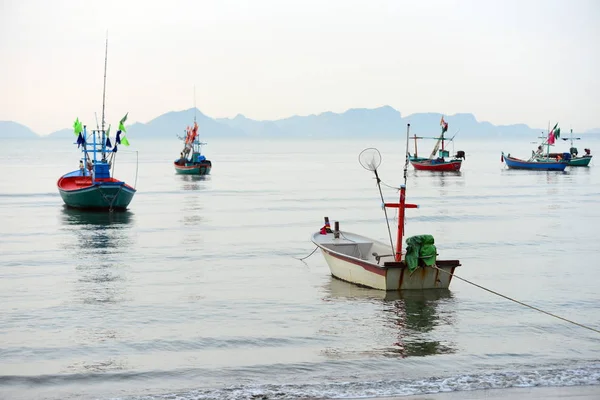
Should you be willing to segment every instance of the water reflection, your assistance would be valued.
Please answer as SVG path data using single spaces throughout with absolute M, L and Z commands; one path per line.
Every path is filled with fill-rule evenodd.
M 124 264 L 122 257 L 131 246 L 131 240 L 128 234 L 133 218 L 133 213 L 128 211 L 120 212 L 95 212 L 76 210 L 64 207 L 61 214 L 63 228 L 69 233 L 67 240 L 63 247 L 70 253 L 79 277 L 76 288 L 76 296 L 78 300 L 88 304 L 118 303 L 123 300 L 125 292 L 123 273 Z
M 181 186 L 183 190 L 191 191 L 204 190 L 207 188 L 205 182 L 210 181 L 211 179 L 210 175 L 177 175 L 181 182 L 182 182 L 182 186 Z
M 122 339 L 123 333 L 120 328 L 121 324 L 115 316 L 115 312 L 119 310 L 116 306 L 126 300 L 128 279 L 126 274 L 128 266 L 126 262 L 127 254 L 133 243 L 129 233 L 134 221 L 134 214 L 128 211 L 120 212 L 93 212 L 76 210 L 64 207 L 61 213 L 62 226 L 67 235 L 67 239 L 63 246 L 65 251 L 69 254 L 74 266 L 76 278 L 74 282 L 74 302 L 79 305 L 73 335 L 73 340 L 87 346 L 97 343 L 108 342 Z M 102 372 L 126 369 L 126 362 L 114 357 L 106 359 L 90 359 L 80 360 L 66 367 L 69 372 Z
M 203 242 L 203 226 L 205 222 L 204 209 L 203 205 L 205 201 L 204 197 L 209 194 L 205 191 L 207 188 L 205 184 L 209 176 L 203 176 L 181 175 L 182 186 L 181 199 L 178 203 L 180 206 L 180 225 L 185 228 L 182 237 L 182 245 L 185 245 L 185 248 L 197 248 L 199 244 Z
M 462 171 L 436 171 L 416 170 L 413 169 L 412 174 L 413 177 L 424 176 L 435 177 L 439 177 L 440 182 L 445 182 L 444 178 L 452 180 L 454 178 L 462 176 Z
M 442 339 L 443 335 L 440 331 L 454 323 L 453 306 L 453 295 L 448 289 L 442 289 L 407 291 L 395 291 L 389 292 L 359 287 L 339 280 L 332 277 L 324 289 L 328 292 L 328 298 L 346 301 L 351 310 L 359 303 L 369 302 L 372 306 L 372 320 L 378 321 L 377 325 L 369 323 L 369 334 L 376 338 L 386 338 L 386 343 L 375 343 L 381 354 L 388 357 L 411 357 L 453 353 L 456 351 L 452 342 Z

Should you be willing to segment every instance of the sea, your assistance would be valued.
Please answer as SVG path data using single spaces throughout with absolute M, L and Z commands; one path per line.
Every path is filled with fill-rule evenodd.
M 396 202 L 404 176 L 406 138 L 321 139 L 207 138 L 203 151 L 214 167 L 209 177 L 176 176 L 172 164 L 182 149 L 178 139 L 130 138 L 131 146 L 118 148 L 114 176 L 136 186 L 137 192 L 127 212 L 84 212 L 66 208 L 55 186 L 59 176 L 78 168 L 80 153 L 72 139 L 1 140 L 0 175 L 0 399 L 190 400 L 367 398 L 416 395 L 530 387 L 595 386 L 600 399 L 600 168 L 594 158 L 589 168 L 568 168 L 563 172 L 508 170 L 501 161 L 501 151 L 526 159 L 537 146 L 528 138 L 457 139 L 450 151 L 463 150 L 467 154 L 460 174 L 407 170 L 407 201 L 420 206 L 406 211 L 406 235 L 433 234 L 440 258 L 461 260 L 449 290 L 386 292 L 362 288 L 333 278 L 323 258 L 309 238 L 328 218 L 343 230 L 388 242 L 389 234 L 374 173 L 360 166 L 359 153 L 375 147 L 383 159 L 378 169 L 385 202 Z M 576 144 L 580 148 L 600 149 L 600 139 L 585 138 Z M 428 154 L 434 143 L 419 142 L 420 154 Z M 398 221 L 395 210 L 387 211 L 392 230 Z M 555 150 L 568 151 L 569 142 L 561 142 Z

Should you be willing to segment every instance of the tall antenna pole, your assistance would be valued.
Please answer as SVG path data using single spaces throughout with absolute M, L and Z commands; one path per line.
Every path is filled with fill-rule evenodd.
M 108 37 L 108 30 L 106 33 L 105 59 L 104 74 L 103 99 L 102 106 L 102 130 L 104 133 L 105 121 L 105 100 L 106 80 L 107 61 L 107 57 Z
M 195 84 L 194 87 L 194 122 L 196 122 L 196 95 Z

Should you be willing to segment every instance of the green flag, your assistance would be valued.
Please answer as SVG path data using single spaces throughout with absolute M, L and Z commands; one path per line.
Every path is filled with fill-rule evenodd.
M 126 132 L 126 128 L 125 128 L 124 124 L 127 119 L 128 113 L 120 120 L 119 126 L 119 130 Z
M 82 125 L 77 116 L 76 120 L 73 125 L 74 133 L 75 136 L 78 136 L 82 131 Z
M 558 124 L 557 122 L 550 132 L 551 135 L 552 133 L 557 140 L 560 136 L 560 127 L 559 129 Z
M 110 135 L 110 130 L 111 126 L 109 123 L 109 126 L 106 132 L 106 136 L 109 137 Z
M 121 139 L 121 144 L 125 146 L 129 146 L 130 144 L 127 138 L 125 137 L 127 136 L 123 136 Z

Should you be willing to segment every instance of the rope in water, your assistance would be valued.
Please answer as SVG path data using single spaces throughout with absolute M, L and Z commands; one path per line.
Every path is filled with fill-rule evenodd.
M 292 257 L 301 261 L 302 261 L 307 258 L 311 256 L 311 255 L 315 253 L 318 248 L 319 247 L 315 247 L 315 249 L 308 255 L 302 258 L 300 258 Z
M 440 271 L 453 276 L 455 278 L 465 282 L 481 289 L 489 292 L 498 296 L 514 302 L 518 304 L 550 316 L 594 332 L 600 334 L 600 330 L 596 329 L 549 312 L 536 307 L 525 303 L 482 286 L 468 280 L 457 275 L 441 269 L 435 265 L 431 266 L 439 271 Z M 318 247 L 316 247 L 311 253 L 306 256 L 302 258 L 295 258 L 302 261 L 315 253 Z
M 438 270 L 453 276 L 453 277 L 470 284 L 479 288 L 506 299 L 514 302 L 521 305 L 545 314 L 564 321 L 578 326 L 592 331 L 600 334 L 600 330 L 579 323 L 535 307 L 517 300 L 499 293 L 490 289 L 484 287 L 447 271 L 441 269 L 435 265 L 431 266 Z

